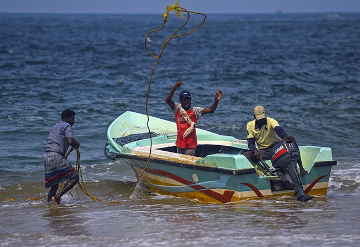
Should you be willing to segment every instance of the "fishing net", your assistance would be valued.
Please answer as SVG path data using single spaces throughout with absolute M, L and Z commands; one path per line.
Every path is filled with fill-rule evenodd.
M 132 142 L 150 138 L 150 136 L 149 132 L 145 132 L 147 133 L 143 133 L 131 134 L 124 137 L 114 138 L 113 139 L 116 143 L 122 146 L 124 146 L 124 145 Z M 155 137 L 159 135 L 155 132 L 151 132 L 151 137 Z

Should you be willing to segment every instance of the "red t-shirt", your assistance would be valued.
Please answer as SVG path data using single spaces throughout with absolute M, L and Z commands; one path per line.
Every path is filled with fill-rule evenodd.
M 175 116 L 175 120 L 177 127 L 177 136 L 176 145 L 181 148 L 196 148 L 197 146 L 196 128 L 194 128 L 193 132 L 189 134 L 186 138 L 182 138 L 184 133 L 190 126 L 182 116 L 180 109 L 179 109 L 181 105 L 179 103 L 175 103 L 174 109 L 173 111 Z M 202 114 L 202 110 L 205 108 L 199 107 L 190 107 L 187 111 L 187 113 L 190 119 L 195 123 L 196 123 L 198 118 L 203 115 Z

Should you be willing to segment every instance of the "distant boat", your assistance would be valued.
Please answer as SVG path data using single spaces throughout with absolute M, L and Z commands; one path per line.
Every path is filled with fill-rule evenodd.
M 177 135 L 176 123 L 153 117 L 149 117 L 149 123 L 152 139 L 151 159 L 143 174 L 142 180 L 153 192 L 196 200 L 208 203 L 222 203 L 235 202 L 245 199 L 290 195 L 294 195 L 294 191 L 277 176 L 272 174 L 268 174 L 260 168 L 255 169 L 243 154 L 248 149 L 246 140 L 239 140 L 233 137 L 221 135 L 197 128 L 198 145 L 195 156 L 182 155 L 176 152 L 177 148 L 175 142 Z M 118 159 L 123 161 L 132 168 L 138 177 L 143 172 L 148 160 L 150 148 L 150 135 L 147 128 L 147 115 L 127 111 L 118 117 L 109 127 L 107 133 L 108 141 L 105 146 L 104 151 L 105 156 L 113 160 Z M 304 168 L 310 173 L 300 177 L 305 193 L 311 195 L 326 196 L 332 165 L 337 164 L 332 159 L 331 149 L 326 147 L 300 146 L 301 154 Z M 267 160 L 268 165 L 271 166 L 271 162 Z
M 331 18 L 338 18 L 341 16 L 338 14 L 328 14 L 330 13 L 326 14 L 326 17 Z

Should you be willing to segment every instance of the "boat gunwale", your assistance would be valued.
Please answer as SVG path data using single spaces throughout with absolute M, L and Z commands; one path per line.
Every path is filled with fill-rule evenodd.
M 218 167 L 207 166 L 196 164 L 189 164 L 178 162 L 165 160 L 157 158 L 150 157 L 150 163 L 151 162 L 167 165 L 186 168 L 197 170 L 226 174 L 231 175 L 243 175 L 257 173 L 255 169 L 256 168 L 236 169 L 238 170 L 229 169 Z M 130 154 L 116 153 L 118 154 L 114 154 L 114 158 L 118 158 L 136 160 L 148 162 L 149 157 L 139 156 Z M 319 162 L 315 162 L 313 167 L 321 167 L 332 166 L 337 165 L 337 161 L 317 161 Z
M 165 160 L 156 158 L 150 157 L 150 162 L 153 162 L 161 164 L 179 167 L 187 168 L 197 170 L 213 172 L 231 175 L 240 175 L 251 174 L 256 173 L 256 172 L 255 168 L 238 169 L 236 170 L 217 167 L 207 166 L 196 164 L 189 164 L 178 162 Z M 117 153 L 118 154 L 114 154 L 114 158 L 130 159 L 135 160 L 144 161 L 148 161 L 149 157 L 139 156 L 129 154 Z
M 316 167 L 332 166 L 337 165 L 337 161 L 318 161 L 316 162 L 315 162 L 313 166 Z

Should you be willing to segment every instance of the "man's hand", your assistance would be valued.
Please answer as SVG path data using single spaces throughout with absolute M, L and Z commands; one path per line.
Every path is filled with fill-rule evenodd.
M 222 98 L 223 94 L 222 91 L 219 90 L 216 94 L 215 96 L 215 100 L 218 101 Z
M 254 155 L 259 159 L 261 155 L 260 151 L 257 149 L 254 151 Z
M 211 107 L 209 108 L 204 108 L 202 111 L 202 115 L 209 113 L 213 113 L 216 109 L 218 104 L 218 102 L 222 97 L 222 91 L 219 90 L 216 94 L 215 97 L 215 99 Z
M 183 83 L 183 81 L 180 81 L 176 82 L 175 86 L 172 88 L 165 100 L 165 102 L 169 105 L 171 109 L 174 109 L 174 105 L 175 107 L 173 100 L 172 102 L 172 98 L 176 89 L 178 89 Z
M 176 89 L 178 89 L 183 83 L 183 81 L 180 81 L 176 82 L 176 83 L 174 87 Z
M 295 141 L 294 137 L 290 136 L 287 136 L 283 138 L 288 142 L 290 142 L 294 141 L 295 143 Z
M 80 147 L 80 143 L 75 140 L 75 139 L 70 137 L 66 137 L 66 139 L 69 145 L 75 148 L 75 147 L 79 148 Z

